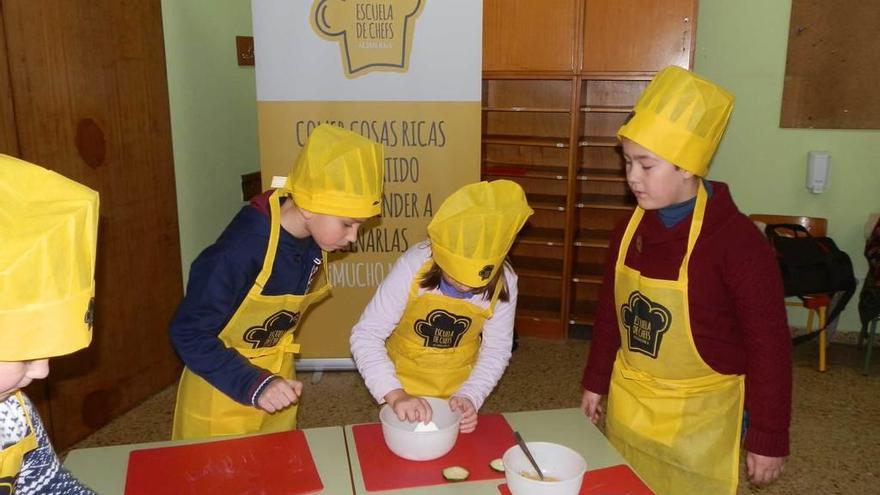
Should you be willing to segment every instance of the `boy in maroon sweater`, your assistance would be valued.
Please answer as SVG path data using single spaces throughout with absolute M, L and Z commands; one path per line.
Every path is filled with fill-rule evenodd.
M 749 480 L 761 484 L 772 482 L 780 475 L 788 451 L 791 393 L 791 347 L 782 286 L 774 254 L 763 236 L 734 204 L 726 184 L 703 180 L 732 109 L 733 97 L 713 83 L 677 67 L 668 67 L 655 76 L 620 131 L 628 183 L 639 204 L 629 221 L 618 226 L 612 238 L 588 362 L 583 377 L 582 411 L 596 424 L 603 413 L 599 399 L 607 393 L 606 435 L 657 494 L 700 493 L 736 493 L 743 410 L 749 411 L 745 441 Z

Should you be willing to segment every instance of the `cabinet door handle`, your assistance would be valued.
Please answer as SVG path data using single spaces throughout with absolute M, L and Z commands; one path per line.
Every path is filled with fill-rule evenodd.
M 681 50 L 683 53 L 687 51 L 687 42 L 689 33 L 689 29 L 685 29 L 682 34 L 682 39 Z M 690 20 L 689 16 L 685 16 L 683 19 L 683 23 L 686 25 L 689 24 Z

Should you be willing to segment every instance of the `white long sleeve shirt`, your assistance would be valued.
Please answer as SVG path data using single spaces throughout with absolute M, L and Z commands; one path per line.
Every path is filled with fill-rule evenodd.
M 404 388 L 396 375 L 394 366 L 387 352 L 385 343 L 402 317 L 406 308 L 410 289 L 417 272 L 431 257 L 430 241 L 424 241 L 409 248 L 397 261 L 380 286 L 353 329 L 350 340 L 351 350 L 355 362 L 370 392 L 378 403 L 383 403 L 385 395 L 393 390 Z M 513 338 L 513 330 L 517 297 L 517 276 L 506 262 L 503 267 L 509 296 L 508 302 L 498 301 L 495 306 L 493 316 L 485 321 L 482 331 L 482 340 L 477 361 L 469 377 L 453 395 L 468 398 L 478 410 L 498 382 L 509 362 Z M 467 301 L 481 308 L 487 308 L 490 302 L 480 293 Z M 440 294 L 439 288 L 429 291 Z M 419 289 L 419 294 L 426 293 L 425 289 Z

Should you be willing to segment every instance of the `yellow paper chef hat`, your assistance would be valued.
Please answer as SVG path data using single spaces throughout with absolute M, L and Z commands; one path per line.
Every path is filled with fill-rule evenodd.
M 98 215 L 98 193 L 57 173 L 12 157 L 0 154 L 0 274 L 0 361 L 19 361 L 45 358 L 67 354 L 88 346 L 91 336 Z
M 517 183 L 507 180 L 498 180 L 489 182 L 472 183 L 461 188 L 448 197 L 440 207 L 427 227 L 431 241 L 433 257 L 442 270 L 461 283 L 475 288 L 487 285 L 499 270 L 517 234 L 533 211 L 528 204 L 523 190 Z
M 627 121 L 618 131 L 618 137 L 630 139 L 671 163 L 702 177 L 707 174 L 709 165 L 723 134 L 733 107 L 734 96 L 714 83 L 677 66 L 670 66 L 660 71 L 654 78 L 642 94 Z
M 299 156 L 296 164 L 287 179 L 284 188 L 292 193 L 297 205 L 312 212 L 343 217 L 366 218 L 380 214 L 384 169 L 384 155 L 382 145 L 365 138 L 358 134 L 329 124 L 323 124 L 314 129 Z

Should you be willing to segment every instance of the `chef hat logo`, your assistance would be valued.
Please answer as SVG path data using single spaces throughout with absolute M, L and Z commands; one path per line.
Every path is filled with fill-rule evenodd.
M 346 76 L 353 78 L 375 71 L 396 72 L 404 72 L 408 70 L 415 21 L 422 11 L 425 0 L 393 0 L 352 2 L 344 0 L 315 0 L 312 5 L 310 20 L 313 29 L 317 35 L 324 39 L 338 43 Z

